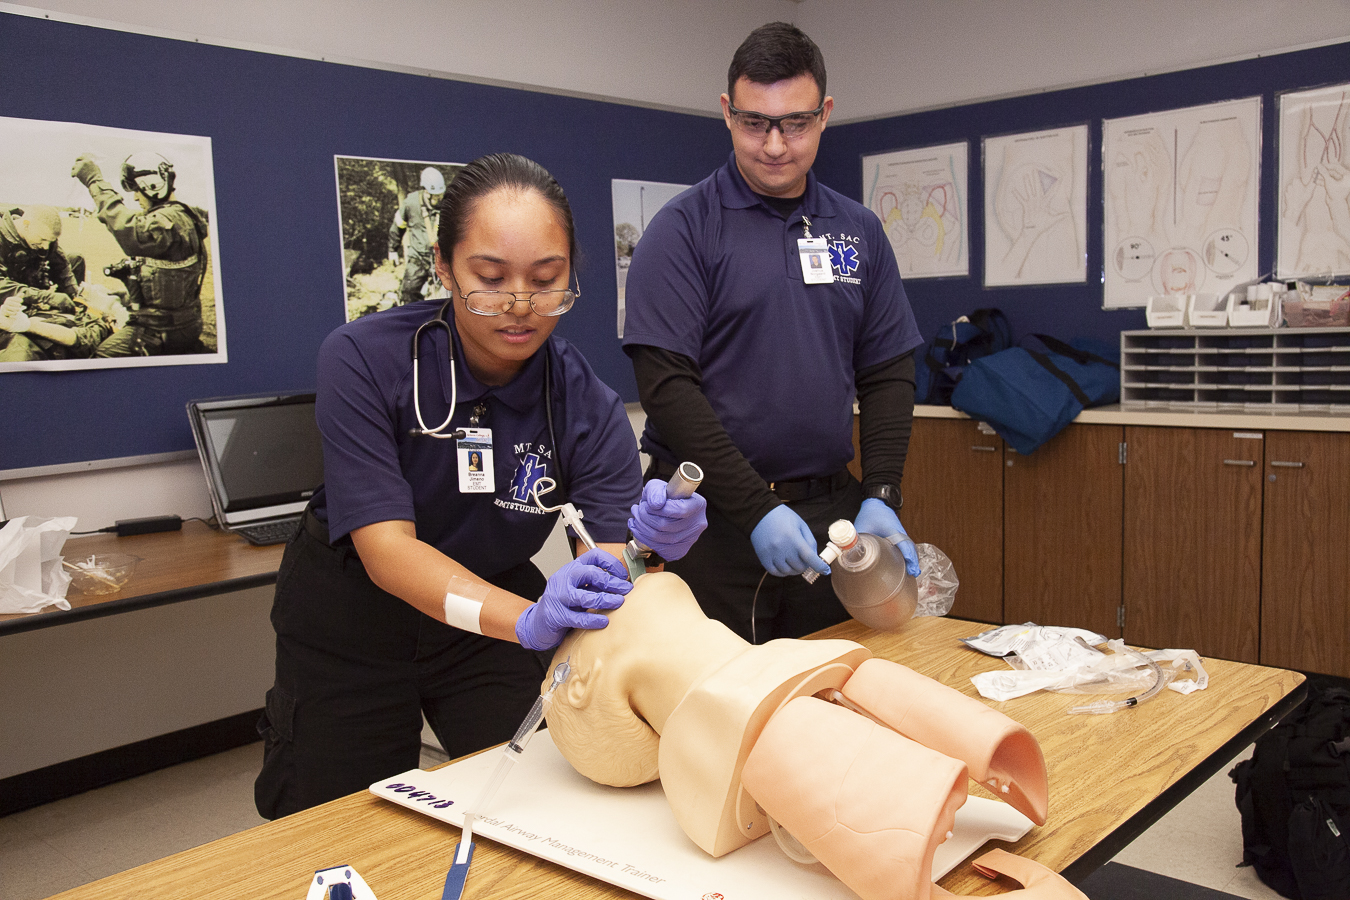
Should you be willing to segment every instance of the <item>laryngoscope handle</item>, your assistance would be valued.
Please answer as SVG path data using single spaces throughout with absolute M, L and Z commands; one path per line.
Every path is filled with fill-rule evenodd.
M 704 473 L 698 465 L 688 460 L 680 464 L 675 473 L 668 481 L 666 487 L 667 497 L 671 499 L 686 499 L 694 494 L 704 478 Z
M 668 499 L 685 499 L 693 495 L 703 480 L 704 474 L 700 466 L 690 461 L 685 461 L 680 464 L 676 471 L 666 483 L 666 493 Z M 634 538 L 633 543 L 643 555 L 649 554 L 652 549 Z

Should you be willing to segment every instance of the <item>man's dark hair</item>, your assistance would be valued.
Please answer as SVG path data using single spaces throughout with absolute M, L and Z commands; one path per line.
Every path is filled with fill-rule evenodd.
M 826 96 L 826 71 L 822 53 L 813 40 L 794 25 L 783 22 L 773 22 L 753 30 L 735 52 L 728 73 L 728 96 L 734 98 L 734 85 L 743 76 L 753 83 L 767 85 L 809 73 L 818 85 L 821 100 Z

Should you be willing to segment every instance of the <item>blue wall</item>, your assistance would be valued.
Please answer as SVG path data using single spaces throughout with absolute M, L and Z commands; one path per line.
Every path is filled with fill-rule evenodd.
M 324 336 L 344 320 L 342 264 L 333 155 L 467 162 L 485 153 L 508 150 L 536 159 L 556 176 L 573 204 L 583 258 L 583 299 L 560 323 L 558 333 L 579 345 L 601 377 L 629 401 L 637 399 L 632 369 L 617 340 L 611 178 L 693 183 L 722 163 L 730 146 L 722 120 L 163 39 L 0 13 L 0 115 L 211 137 L 215 169 L 219 255 L 229 354 L 228 364 L 0 374 L 0 470 L 189 449 L 193 446 L 184 405 L 189 399 L 257 392 L 313 389 L 316 351 Z M 0 204 L 18 199 L 6 197 L 0 172 Z
M 1042 331 L 1066 339 L 1090 337 L 1118 347 L 1120 331 L 1146 327 L 1142 309 L 1102 310 L 1102 120 L 1261 95 L 1263 120 L 1261 189 L 1259 207 L 1258 272 L 1272 272 L 1276 243 L 1277 93 L 1350 81 L 1350 42 L 1342 44 L 1180 72 L 980 103 L 826 128 L 815 169 L 820 180 L 851 197 L 862 197 L 862 156 L 883 152 L 966 140 L 969 152 L 970 277 L 908 280 L 905 285 L 922 332 L 929 339 L 942 324 L 980 307 L 1000 307 L 1009 317 L 1016 336 Z M 1090 123 L 1087 284 L 983 288 L 984 223 L 981 137 Z M 896 80 L 896 95 L 903 97 L 903 77 Z
M 631 369 L 616 339 L 610 178 L 695 183 L 724 162 L 730 145 L 722 120 L 149 37 L 0 13 L 0 115 L 212 137 L 221 270 L 230 360 L 227 364 L 0 374 L 0 470 L 187 449 L 193 446 L 183 406 L 189 399 L 252 392 L 313 389 L 316 348 L 343 317 L 342 267 L 333 155 L 466 162 L 487 152 L 511 150 L 541 161 L 559 180 L 573 202 L 583 256 L 584 300 L 560 322 L 559 333 L 578 344 L 601 376 L 627 400 L 637 399 Z M 1142 311 L 1102 311 L 1100 120 L 1260 94 L 1263 99 L 1264 139 L 1258 252 L 1261 272 L 1271 269 L 1275 245 L 1276 94 L 1350 80 L 1350 43 L 1199 69 L 828 128 L 815 169 L 822 181 L 852 197 L 862 196 L 862 155 L 964 139 L 970 142 L 971 277 L 913 280 L 907 286 L 923 333 L 979 306 L 1003 307 L 1018 334 L 1042 330 L 1067 338 L 1090 336 L 1115 344 L 1119 330 L 1144 327 Z M 1081 123 L 1090 122 L 1088 284 L 988 289 L 982 288 L 983 230 L 980 137 Z

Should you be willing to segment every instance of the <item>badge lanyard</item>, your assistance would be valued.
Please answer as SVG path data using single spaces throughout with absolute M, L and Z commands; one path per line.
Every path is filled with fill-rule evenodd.
M 804 282 L 808 284 L 829 284 L 835 282 L 830 260 L 828 242 L 823 238 L 811 238 L 809 218 L 802 214 L 805 236 L 797 241 L 799 258 L 801 264 Z
M 486 413 L 486 406 L 480 402 L 475 407 L 469 423 L 470 427 L 463 429 L 464 436 L 456 441 L 456 451 L 458 459 L 459 486 L 461 493 L 491 493 L 495 491 L 494 465 L 491 429 L 477 427 L 481 416 Z

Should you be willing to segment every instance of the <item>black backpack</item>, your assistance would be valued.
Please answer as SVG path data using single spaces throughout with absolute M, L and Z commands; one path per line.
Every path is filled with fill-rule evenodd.
M 943 405 L 949 404 L 953 390 L 971 361 L 987 356 L 1012 346 L 1011 327 L 1005 314 L 997 308 L 982 308 L 941 327 L 930 342 L 920 365 L 916 367 L 916 402 Z
M 1236 803 L 1241 815 L 1244 852 L 1242 865 L 1252 865 L 1262 881 L 1283 896 L 1296 900 L 1345 900 L 1350 897 L 1350 691 L 1338 686 L 1319 689 L 1309 684 L 1309 698 L 1255 743 L 1253 757 L 1238 764 L 1229 774 L 1236 785 Z

